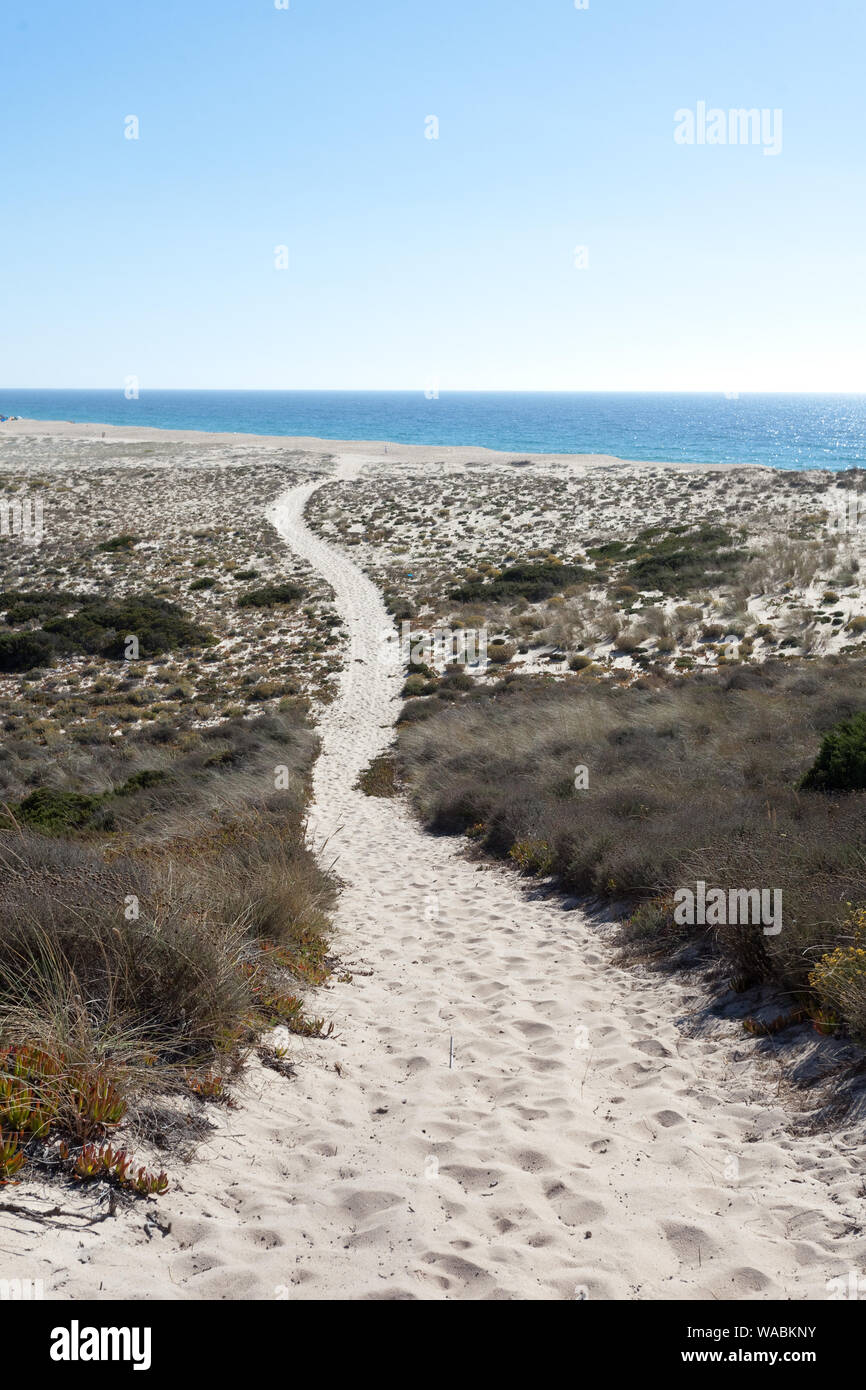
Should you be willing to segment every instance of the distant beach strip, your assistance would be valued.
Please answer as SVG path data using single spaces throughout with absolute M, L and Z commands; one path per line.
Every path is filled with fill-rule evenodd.
M 734 389 L 716 394 L 440 392 L 437 387 L 402 392 L 300 391 L 213 391 L 149 390 L 132 378 L 128 384 L 112 390 L 0 389 L 0 417 L 81 423 L 100 421 L 114 426 L 350 441 L 392 441 L 396 444 L 453 447 L 478 447 L 519 454 L 601 454 L 640 462 L 760 465 L 797 470 L 866 467 L 866 395 L 743 394 Z

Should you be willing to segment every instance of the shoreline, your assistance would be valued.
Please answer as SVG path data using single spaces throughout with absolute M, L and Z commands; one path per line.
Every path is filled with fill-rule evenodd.
M 634 460 L 608 454 L 574 453 L 532 453 L 494 450 L 485 446 L 404 444 L 388 440 L 343 440 L 301 436 L 282 436 L 166 429 L 152 426 L 118 426 L 96 422 L 46 421 L 21 418 L 2 422 L 0 429 L 10 436 L 31 437 L 36 436 L 137 443 L 147 442 L 245 445 L 307 453 L 379 455 L 391 462 L 424 464 L 444 462 L 458 466 L 473 463 L 515 466 L 515 459 L 527 459 L 531 465 L 552 465 L 582 468 L 599 467 L 671 468 L 679 470 L 713 471 L 751 469 L 769 472 L 799 471 L 773 468 L 770 464 L 746 463 L 740 464 Z

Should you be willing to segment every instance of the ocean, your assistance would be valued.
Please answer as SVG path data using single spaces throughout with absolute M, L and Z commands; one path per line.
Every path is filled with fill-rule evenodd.
M 0 389 L 0 415 L 207 431 L 306 436 L 350 440 L 386 440 L 410 444 L 483 446 L 512 453 L 602 453 L 643 461 L 737 464 L 753 463 L 791 469 L 826 468 L 836 470 L 866 465 L 866 395 L 575 393 L 448 392 L 430 399 L 422 392 L 142 390 L 137 399 L 126 399 L 123 390 L 84 390 Z

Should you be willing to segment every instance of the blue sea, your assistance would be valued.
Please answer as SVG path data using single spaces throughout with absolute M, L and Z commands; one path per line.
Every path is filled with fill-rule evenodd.
M 427 399 L 423 392 L 142 390 L 138 399 L 128 401 L 121 390 L 1 390 L 0 415 L 206 431 L 318 437 L 339 440 L 385 440 L 410 444 L 483 446 L 512 453 L 605 453 L 628 459 L 669 462 L 754 463 L 789 469 L 827 468 L 836 470 L 866 465 L 866 395 L 741 395 L 733 398 L 722 394 L 460 392 Z

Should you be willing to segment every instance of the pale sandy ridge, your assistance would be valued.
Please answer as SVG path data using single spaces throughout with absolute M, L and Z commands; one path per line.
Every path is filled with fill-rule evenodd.
M 32 437 L 60 436 L 68 439 L 101 440 L 117 443 L 125 442 L 186 443 L 201 445 L 222 445 L 263 450 L 284 450 L 316 454 L 353 455 L 387 464 L 421 464 L 444 462 L 459 466 L 474 462 L 511 464 L 515 459 L 529 460 L 534 464 L 557 464 L 577 468 L 604 466 L 714 470 L 729 468 L 728 464 L 633 461 L 606 454 L 505 452 L 474 445 L 419 445 L 380 441 L 335 440 L 312 437 L 279 436 L 166 429 L 154 427 L 118 426 L 91 422 L 45 421 L 19 418 L 0 423 L 0 432 L 11 436 Z M 761 469 L 768 466 L 755 464 L 743 464 L 737 466 Z
M 303 522 L 303 506 L 320 481 L 291 490 L 273 508 L 273 521 L 292 549 L 327 575 L 352 644 L 339 694 L 322 721 L 323 748 L 315 775 L 314 834 L 345 884 L 336 919 L 338 949 L 353 981 L 338 980 L 317 998 L 336 1024 L 337 1038 L 305 1043 L 297 1080 L 283 1081 L 253 1064 L 235 1112 L 219 1112 L 221 1127 L 157 1208 L 161 1232 L 143 1208 L 79 1231 L 76 1219 L 42 1233 L 28 1221 L 6 1217 L 1 1271 L 45 1278 L 51 1297 L 559 1299 L 826 1298 L 827 1280 L 859 1268 L 863 1162 L 844 1136 L 791 1137 L 789 1103 L 773 1093 L 780 1077 L 767 1068 L 735 1061 L 736 1037 L 728 1024 L 694 1037 L 698 990 L 690 983 L 619 968 L 582 914 L 524 894 L 516 875 L 463 860 L 455 842 L 424 835 L 400 803 L 367 798 L 352 788 L 358 771 L 390 740 L 400 674 L 385 635 L 390 628 L 380 595 L 344 552 L 314 536 Z M 367 459 L 343 456 L 331 481 L 346 481 Z

